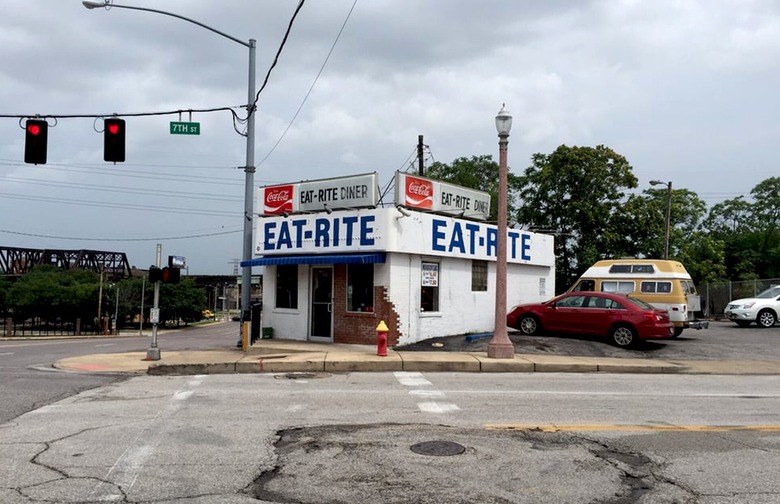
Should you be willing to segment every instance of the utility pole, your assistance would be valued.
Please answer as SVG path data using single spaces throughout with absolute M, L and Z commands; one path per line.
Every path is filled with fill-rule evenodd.
M 154 290 L 153 307 L 150 313 L 150 317 L 152 324 L 152 339 L 150 347 L 147 351 L 146 360 L 149 361 L 155 361 L 160 360 L 160 351 L 157 344 L 157 326 L 160 317 L 159 304 L 160 281 L 159 280 L 154 283 Z M 156 244 L 156 260 L 155 265 L 159 268 L 161 264 L 162 248 L 161 244 Z
M 423 140 L 423 135 L 418 135 L 417 155 L 418 159 L 418 173 L 420 176 L 424 176 L 424 170 L 423 147 L 424 147 Z

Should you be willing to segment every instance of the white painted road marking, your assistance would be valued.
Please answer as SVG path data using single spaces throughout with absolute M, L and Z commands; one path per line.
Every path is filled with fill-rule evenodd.
M 419 372 L 395 372 L 394 375 L 401 385 L 409 387 L 426 387 L 423 389 L 414 389 L 409 391 L 409 395 L 425 398 L 445 398 L 445 394 L 438 390 L 427 387 L 433 387 L 433 384 L 429 381 Z M 426 401 L 417 403 L 418 408 L 423 412 L 436 414 L 452 412 L 460 409 L 456 404 L 439 401 Z

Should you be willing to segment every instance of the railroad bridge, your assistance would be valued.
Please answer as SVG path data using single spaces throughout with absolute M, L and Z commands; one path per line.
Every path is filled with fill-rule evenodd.
M 20 276 L 26 274 L 36 266 L 41 265 L 52 265 L 64 269 L 71 269 L 76 268 L 105 274 L 109 281 L 118 281 L 132 276 L 131 269 L 125 253 L 90 250 L 83 249 L 77 250 L 45 249 L 36 249 L 0 246 L 0 275 L 9 276 Z

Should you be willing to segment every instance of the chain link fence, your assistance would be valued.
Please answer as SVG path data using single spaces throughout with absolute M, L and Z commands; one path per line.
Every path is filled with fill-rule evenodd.
M 780 285 L 780 278 L 774 278 L 772 279 L 760 279 L 744 281 L 738 281 L 711 283 L 705 284 L 697 288 L 702 300 L 702 309 L 706 317 L 714 318 L 723 317 L 725 307 L 731 300 L 754 297 L 758 294 L 776 285 Z

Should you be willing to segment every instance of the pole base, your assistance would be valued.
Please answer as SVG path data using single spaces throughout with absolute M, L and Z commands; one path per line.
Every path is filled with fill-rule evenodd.
M 147 349 L 146 359 L 144 360 L 151 361 L 156 361 L 160 360 L 160 349 L 155 347 Z
M 487 354 L 488 358 L 507 359 L 514 359 L 515 354 L 515 350 L 514 346 L 511 342 L 505 343 L 498 343 L 490 342 L 488 345 Z

